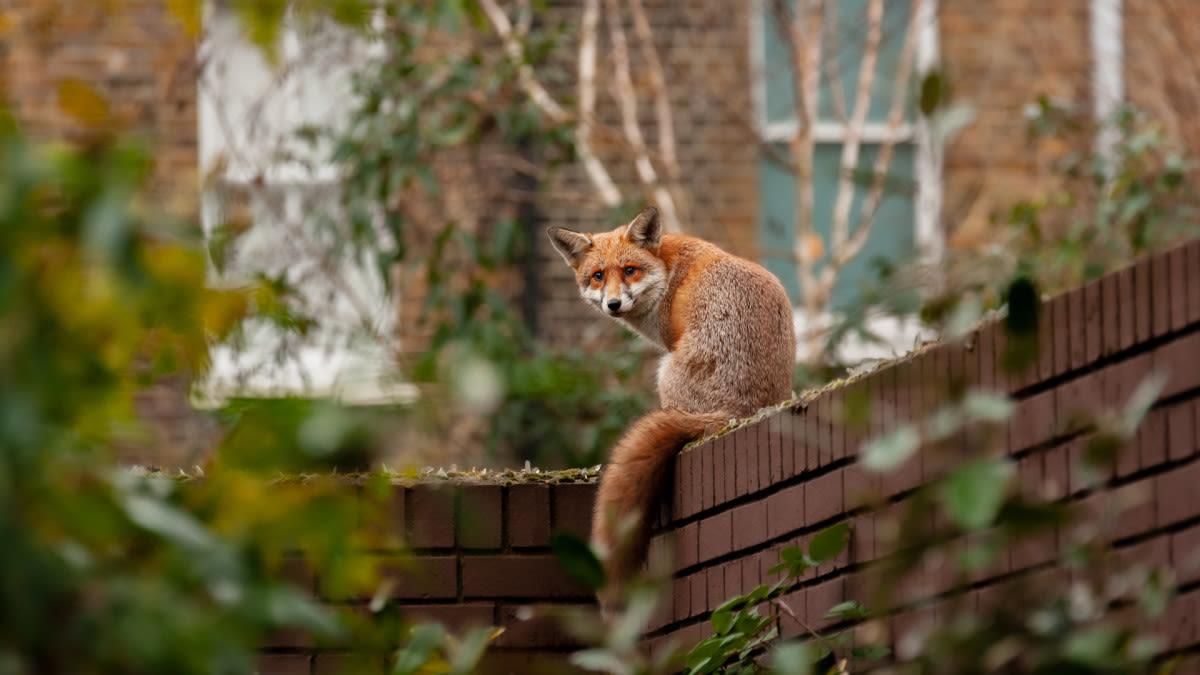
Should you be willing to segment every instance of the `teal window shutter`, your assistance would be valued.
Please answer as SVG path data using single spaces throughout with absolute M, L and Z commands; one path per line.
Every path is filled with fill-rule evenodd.
M 877 259 L 896 262 L 911 256 L 915 249 L 915 207 L 916 148 L 910 139 L 897 141 L 883 186 L 883 195 L 867 243 L 858 256 L 844 267 L 833 289 L 830 308 L 836 310 L 854 301 L 861 287 L 876 280 Z M 759 233 L 765 265 L 782 280 L 796 305 L 801 297 L 794 251 L 796 235 L 796 208 L 795 177 L 778 158 L 789 156 L 787 139 L 777 137 L 772 151 L 761 154 L 759 171 L 760 201 Z M 820 122 L 839 122 L 830 77 L 839 77 L 848 115 L 853 109 L 864 40 L 867 0 L 839 0 L 836 20 L 837 50 L 824 53 L 817 107 Z M 795 88 L 787 42 L 779 32 L 770 0 L 763 0 L 763 114 L 768 125 L 795 121 Z M 887 0 L 882 26 L 882 40 L 867 123 L 884 124 L 890 109 L 896 83 L 894 75 L 908 23 L 908 1 Z M 813 159 L 814 214 L 813 231 L 822 238 L 826 256 L 829 252 L 833 205 L 836 199 L 842 144 L 835 139 L 818 138 Z M 862 142 L 855 177 L 856 190 L 849 219 L 851 233 L 859 221 L 862 200 L 869 189 L 873 164 L 881 147 L 877 143 Z M 914 119 L 911 97 L 906 91 L 906 122 Z M 818 274 L 825 264 L 824 259 L 814 267 Z

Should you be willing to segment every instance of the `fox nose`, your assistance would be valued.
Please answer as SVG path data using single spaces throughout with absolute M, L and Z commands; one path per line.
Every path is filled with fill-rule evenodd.
M 610 299 L 606 302 L 608 310 L 612 313 L 616 313 L 620 309 L 621 305 L 621 301 L 618 297 L 617 299 Z

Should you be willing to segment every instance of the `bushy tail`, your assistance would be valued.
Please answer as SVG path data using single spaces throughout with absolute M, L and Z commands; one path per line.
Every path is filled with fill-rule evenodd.
M 592 541 L 603 555 L 609 586 L 601 603 L 610 605 L 619 595 L 621 587 L 641 565 L 647 553 L 651 524 L 658 505 L 667 487 L 666 483 L 674 457 L 688 443 L 708 433 L 714 432 L 730 420 L 730 416 L 722 413 L 696 415 L 676 410 L 655 410 L 638 419 L 623 435 L 614 448 L 600 483 L 593 522 Z

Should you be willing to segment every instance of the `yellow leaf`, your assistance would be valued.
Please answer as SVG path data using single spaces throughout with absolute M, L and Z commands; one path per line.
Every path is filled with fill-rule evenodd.
M 64 112 L 86 125 L 93 128 L 102 126 L 107 122 L 109 115 L 108 104 L 102 96 L 87 84 L 80 80 L 73 78 L 67 78 L 59 83 L 59 105 Z
M 168 0 L 167 4 L 170 12 L 179 20 L 188 36 L 194 38 L 198 36 L 202 27 L 202 9 L 200 0 Z

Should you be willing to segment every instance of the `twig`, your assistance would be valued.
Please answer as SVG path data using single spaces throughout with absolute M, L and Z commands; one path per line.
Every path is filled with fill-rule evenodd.
M 630 65 L 626 37 L 620 21 L 615 0 L 606 0 L 606 11 L 614 65 L 614 92 L 620 109 L 624 133 L 634 151 L 634 163 L 640 180 L 651 192 L 655 202 L 662 214 L 665 228 L 668 232 L 681 232 L 677 210 L 672 195 L 661 183 L 648 154 L 637 116 L 637 102 L 630 72 Z

